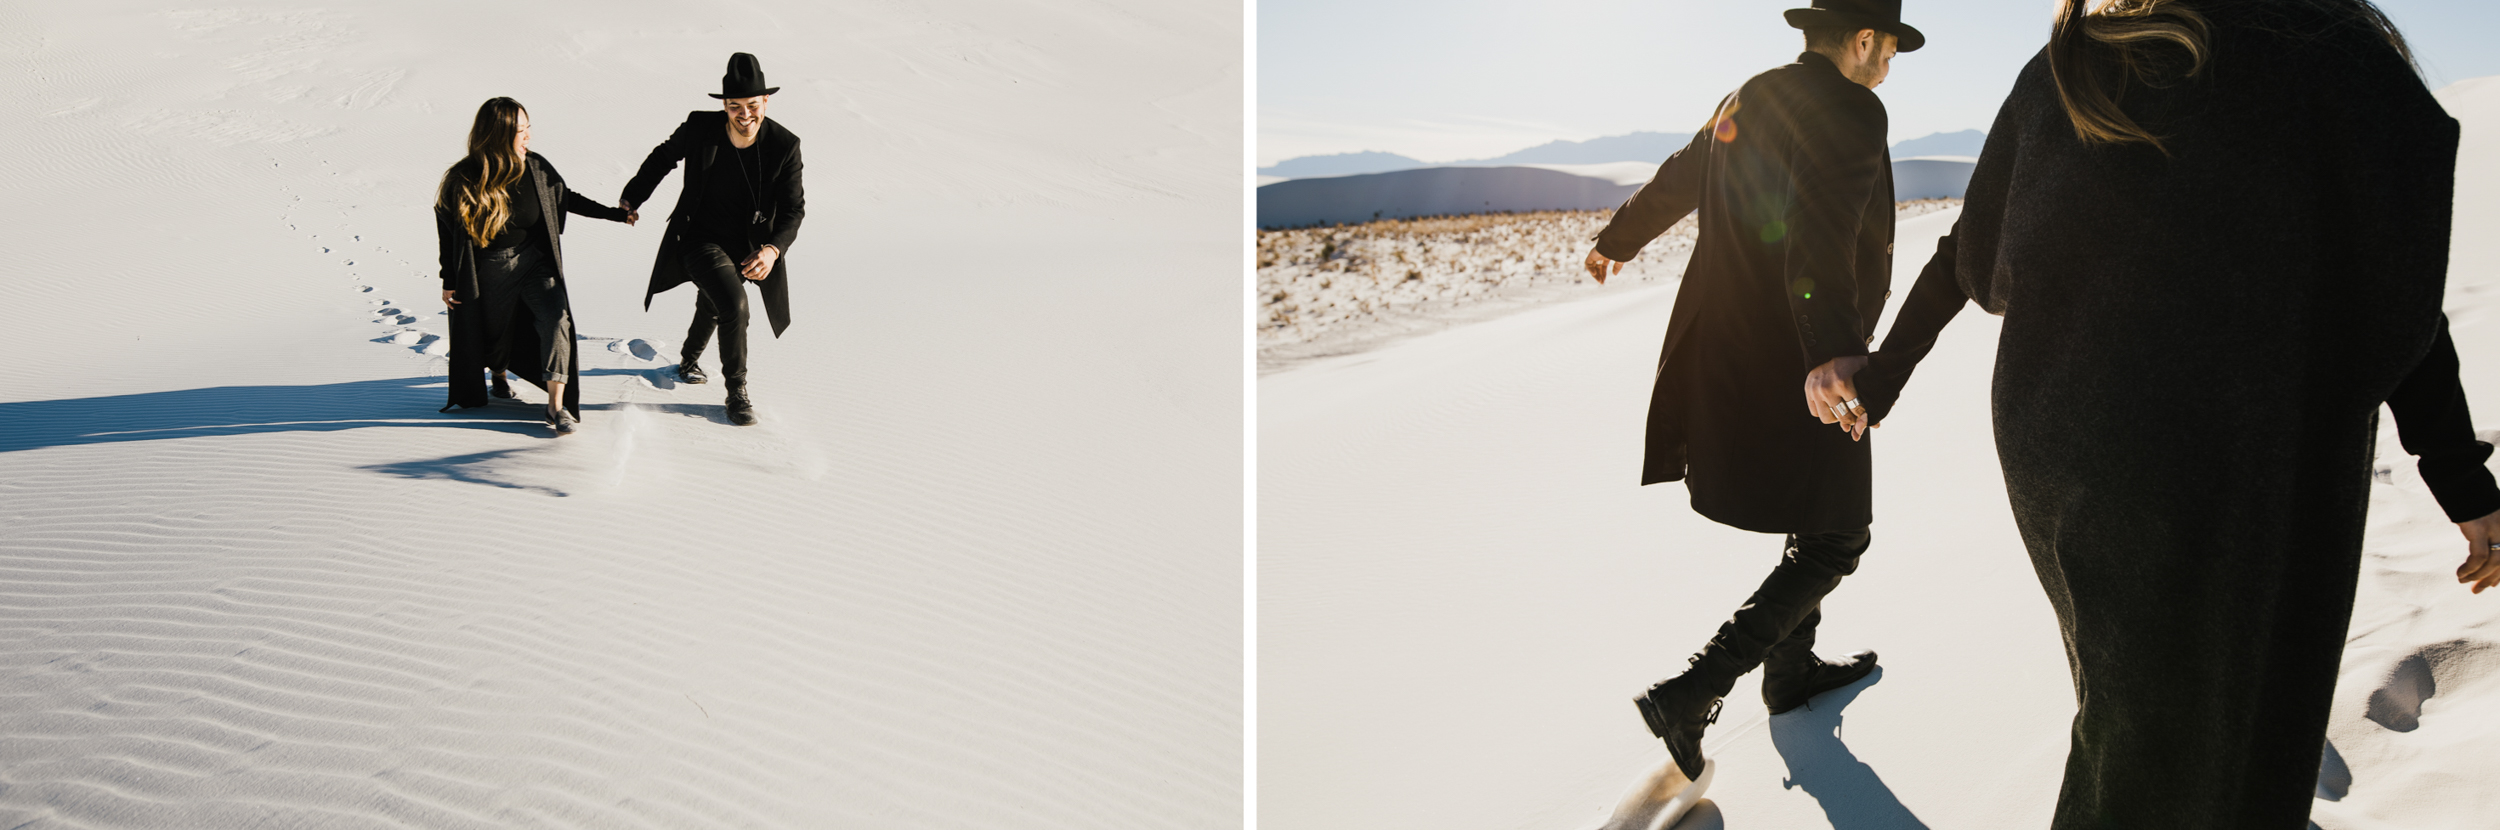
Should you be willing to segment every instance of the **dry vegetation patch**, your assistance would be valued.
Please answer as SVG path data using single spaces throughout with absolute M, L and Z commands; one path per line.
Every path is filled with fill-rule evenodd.
M 1504 299 L 1519 304 L 1595 287 L 1580 265 L 1595 235 L 1612 216 L 1612 210 L 1485 214 L 1378 221 L 1352 225 L 1258 232 L 1258 335 L 1262 366 L 1275 369 L 1285 358 L 1318 355 L 1310 346 L 1326 341 L 1340 344 L 1327 352 L 1352 351 L 1372 331 L 1400 332 L 1416 329 L 1418 318 L 1445 317 L 1464 307 Z M 1631 284 L 1679 279 L 1695 240 L 1695 219 L 1689 215 L 1652 243 L 1616 278 Z M 1896 217 L 1907 218 L 1959 205 L 1959 200 L 1931 199 L 1898 203 Z

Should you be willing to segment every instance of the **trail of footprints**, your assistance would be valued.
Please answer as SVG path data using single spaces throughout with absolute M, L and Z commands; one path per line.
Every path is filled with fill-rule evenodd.
M 359 269 L 358 255 L 320 243 L 321 234 L 308 234 L 324 255 L 338 255 L 356 292 L 366 295 L 368 322 L 385 328 L 369 342 L 399 346 L 429 357 L 448 357 L 448 314 L 430 294 L 423 305 L 383 297 L 375 286 L 367 283 Z M 597 348 L 647 364 L 657 363 L 673 344 L 658 344 L 638 338 L 626 339 L 600 337 L 575 333 L 579 349 Z M 645 376 L 646 383 L 664 390 L 674 385 L 661 372 Z M 399 266 L 408 267 L 413 278 L 430 278 L 408 260 L 396 260 Z M 371 245 L 371 256 L 391 256 L 386 246 Z M 365 247 L 361 234 L 350 234 L 350 244 Z M 289 230 L 301 230 L 298 224 L 290 221 Z

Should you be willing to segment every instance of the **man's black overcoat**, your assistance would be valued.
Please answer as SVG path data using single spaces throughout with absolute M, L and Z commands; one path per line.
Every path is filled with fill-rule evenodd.
M 488 404 L 488 387 L 481 371 L 489 365 L 501 369 L 516 359 L 532 365 L 540 353 L 535 325 L 526 312 L 515 314 L 505 331 L 492 331 L 487 323 L 477 275 L 476 254 L 481 250 L 462 227 L 457 216 L 439 206 L 434 210 L 438 233 L 438 259 L 443 289 L 454 291 L 458 304 L 449 309 L 450 344 L 448 385 L 450 406 L 475 407 Z M 535 151 L 527 154 L 528 177 L 535 187 L 543 217 L 538 242 L 544 247 L 562 283 L 563 261 L 560 240 L 567 213 L 622 222 L 626 211 L 597 203 L 569 188 L 554 167 Z M 579 358 L 568 370 L 564 406 L 579 418 Z M 543 389 L 544 385 L 536 372 L 521 372 L 524 380 Z M 569 292 L 566 313 L 570 317 Z
M 1686 480 L 1694 510 L 1716 521 L 1747 530 L 1786 533 L 1859 529 L 1871 523 L 1870 448 L 1808 413 L 1802 386 L 1809 371 L 1834 357 L 1863 354 L 1889 288 L 1894 211 L 1885 108 L 1873 91 L 1844 77 L 1829 59 L 1809 51 L 1793 63 L 1754 76 L 1720 104 L 1709 123 L 1622 206 L 1597 238 L 1596 251 L 1623 262 L 1687 213 L 1699 209 L 1699 236 L 1675 302 L 1654 380 L 1642 484 Z
M 716 166 L 733 164 L 725 157 L 732 148 L 728 136 L 726 111 L 693 111 L 668 139 L 654 148 L 622 192 L 623 200 L 640 207 L 660 182 L 681 160 L 688 164 L 679 200 L 670 213 L 646 293 L 646 310 L 652 296 L 689 281 L 680 259 L 680 249 L 696 226 L 697 212 L 716 207 L 701 204 Z M 787 275 L 788 255 L 804 215 L 800 139 L 768 116 L 759 128 L 757 144 L 767 167 L 765 214 L 769 231 L 753 242 L 774 245 L 781 253 L 768 277 L 761 282 L 762 297 L 775 337 L 788 327 Z M 745 204 L 721 209 L 732 209 L 744 214 Z
M 2453 520 L 2473 519 L 2500 506 L 2456 378 L 2458 363 L 2440 325 L 2459 128 L 2386 38 L 2358 18 L 2305 3 L 2201 0 L 2195 6 L 2212 23 L 2211 64 L 2200 76 L 2161 87 L 2129 86 L 2121 106 L 2169 146 L 2081 144 L 2042 56 L 2022 70 L 1989 133 L 1957 225 L 1911 290 L 1891 335 L 1857 380 L 1873 417 L 1884 419 L 1912 361 L 1968 297 L 2003 317 L 1991 390 L 1995 441 L 2016 523 L 2065 637 L 2079 709 L 2053 828 L 2303 828 L 2307 821 L 2359 572 L 2378 406 L 2393 407 L 2405 444 Z

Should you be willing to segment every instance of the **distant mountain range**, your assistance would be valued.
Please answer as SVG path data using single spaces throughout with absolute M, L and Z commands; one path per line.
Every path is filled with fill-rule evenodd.
M 1637 132 L 1625 135 L 1604 137 L 1583 141 L 1555 141 L 1492 158 L 1430 163 L 1396 154 L 1372 151 L 1292 158 L 1258 170 L 1260 175 L 1299 178 L 1363 174 L 1429 167 L 1478 167 L 1526 164 L 1574 164 L 1634 161 L 1658 163 L 1691 140 L 1692 133 Z
M 1657 164 L 1691 140 L 1691 133 L 1664 133 L 1647 131 L 1575 142 L 1558 140 L 1493 158 L 1431 163 L 1392 153 L 1371 151 L 1291 158 L 1257 171 L 1261 175 L 1298 179 L 1386 172 L 1429 167 L 1476 167 L 1527 164 L 1580 164 L 1633 161 Z M 1976 129 L 1947 133 L 1937 133 L 1901 142 L 1891 149 L 1894 158 L 1942 155 L 1977 156 L 1986 134 Z

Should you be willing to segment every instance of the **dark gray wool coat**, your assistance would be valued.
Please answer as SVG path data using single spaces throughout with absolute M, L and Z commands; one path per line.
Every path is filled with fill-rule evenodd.
M 727 114 L 721 110 L 693 111 L 668 139 L 653 149 L 624 190 L 621 198 L 640 207 L 664 177 L 682 161 L 687 163 L 684 185 L 676 205 L 671 209 L 646 294 L 646 310 L 652 296 L 689 281 L 680 259 L 680 249 L 695 227 L 695 217 L 708 206 L 701 204 L 716 163 L 726 166 L 725 151 L 731 148 L 726 130 Z M 787 259 L 805 211 L 799 137 L 768 117 L 758 130 L 757 144 L 767 164 L 767 231 L 753 243 L 774 245 L 781 253 L 768 277 L 760 285 L 763 302 L 776 338 L 789 326 Z M 735 208 L 743 214 L 745 205 Z
M 1725 99 L 1689 145 L 1666 159 L 1652 180 L 1621 206 L 1597 238 L 1596 250 L 1617 262 L 1627 260 L 1686 214 L 1699 209 L 1699 236 L 1667 326 L 1647 418 L 1643 484 L 1685 480 L 1697 513 L 1745 530 L 1784 533 L 1850 530 L 1870 525 L 1870 448 L 1805 412 L 1802 384 L 1809 371 L 1834 357 L 1862 354 L 1887 296 L 1894 214 L 1885 107 L 1872 91 L 1845 78 L 1828 58 L 1809 52 L 1793 63 L 1756 75 Z
M 434 210 L 438 233 L 438 260 L 443 289 L 454 291 L 459 304 L 450 307 L 449 400 L 445 408 L 485 406 L 489 401 L 483 369 L 490 366 L 500 369 L 517 357 L 524 364 L 534 361 L 540 352 L 536 330 L 526 314 L 516 314 L 507 328 L 496 332 L 488 327 L 477 275 L 476 256 L 481 249 L 462 227 L 457 216 L 439 206 Z M 545 247 L 561 281 L 563 272 L 561 236 L 567 213 L 624 222 L 626 211 L 597 203 L 569 189 L 556 169 L 535 151 L 527 154 L 528 178 L 536 188 L 543 218 L 537 242 Z M 567 372 L 564 407 L 579 417 L 579 360 Z M 519 372 L 530 384 L 544 388 L 536 371 Z
M 2129 87 L 2122 108 L 2169 145 L 2082 145 L 2058 98 L 2044 53 L 2022 70 L 1990 131 L 1957 226 L 1924 271 L 1882 348 L 1856 380 L 1874 418 L 1887 416 L 1911 368 L 1967 297 L 2004 318 L 1991 391 L 1996 445 L 2017 524 L 2064 635 L 2079 707 L 2053 828 L 2305 828 L 2360 563 L 2377 407 L 2387 401 L 2451 515 L 2473 519 L 2500 505 L 2467 416 L 2441 317 L 2458 128 L 2383 35 L 2312 0 L 2203 0 L 2192 4 L 2212 22 L 2212 62 L 2201 76 L 2161 88 Z

